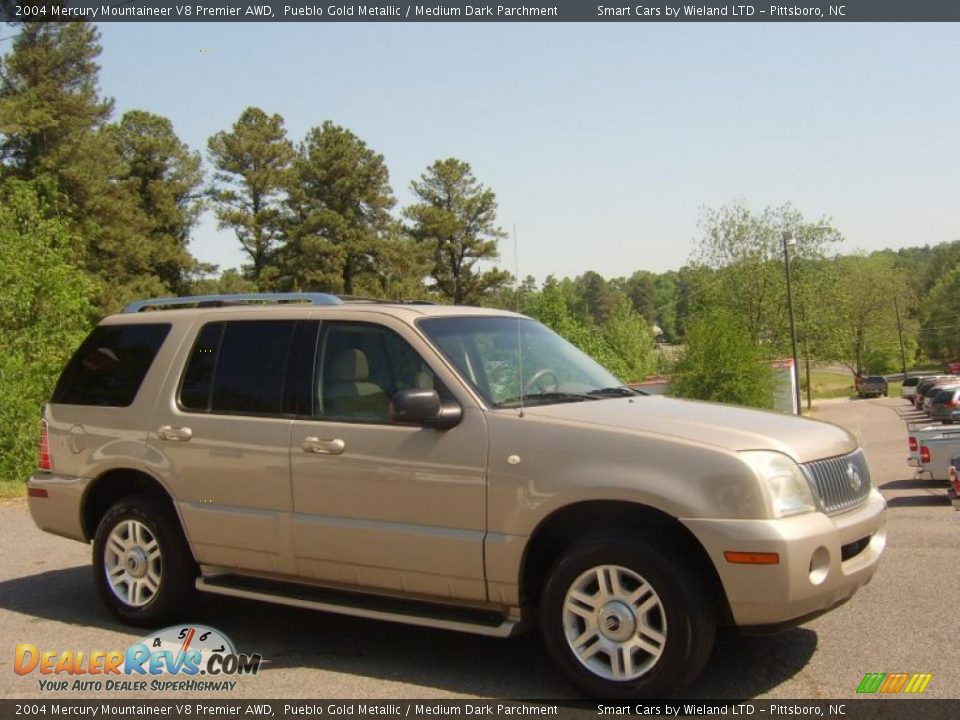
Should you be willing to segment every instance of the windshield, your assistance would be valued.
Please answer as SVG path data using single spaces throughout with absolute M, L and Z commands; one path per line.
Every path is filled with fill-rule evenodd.
M 622 385 L 621 381 L 577 348 L 541 324 L 527 318 L 495 317 L 445 317 L 423 319 L 418 322 L 419 327 L 457 369 L 461 375 L 492 407 L 517 407 L 522 393 L 525 404 L 537 404 L 594 400 L 613 396 L 638 394 Z

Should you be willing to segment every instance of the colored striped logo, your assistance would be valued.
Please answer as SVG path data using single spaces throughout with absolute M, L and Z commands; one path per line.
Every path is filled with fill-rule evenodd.
M 857 693 L 867 694 L 882 693 L 892 694 L 899 693 L 907 693 L 918 694 L 923 693 L 933 677 L 933 673 L 866 673 L 857 689 Z

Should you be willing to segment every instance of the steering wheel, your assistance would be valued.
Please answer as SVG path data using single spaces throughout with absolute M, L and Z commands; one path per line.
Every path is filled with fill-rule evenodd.
M 531 390 L 539 384 L 545 377 L 552 377 L 552 382 L 545 385 L 539 385 L 540 389 L 548 392 L 547 388 L 551 388 L 551 390 L 556 390 L 560 384 L 557 374 L 553 369 L 547 368 L 542 368 L 534 373 L 524 385 L 523 390 L 524 395 L 530 394 Z

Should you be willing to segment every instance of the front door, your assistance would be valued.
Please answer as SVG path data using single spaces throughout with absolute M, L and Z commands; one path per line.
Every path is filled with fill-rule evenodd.
M 291 445 L 293 504 L 291 543 L 299 575 L 329 583 L 463 600 L 486 600 L 482 551 L 485 527 L 486 426 L 482 412 L 476 406 L 463 406 L 463 419 L 455 428 L 440 431 L 390 421 L 390 397 L 398 390 L 415 387 L 436 389 L 447 402 L 455 400 L 425 361 L 397 332 L 383 325 L 363 322 L 323 322 L 318 335 L 307 417 L 293 422 Z

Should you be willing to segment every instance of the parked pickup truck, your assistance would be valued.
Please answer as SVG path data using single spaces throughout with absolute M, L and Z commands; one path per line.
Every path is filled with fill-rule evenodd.
M 917 475 L 925 473 L 935 480 L 948 480 L 951 457 L 960 456 L 960 428 L 949 428 L 942 426 L 926 426 L 926 427 L 910 430 L 908 442 L 910 453 L 908 460 L 908 465 L 917 469 Z
M 954 510 L 960 511 L 960 456 L 950 459 L 949 475 L 950 485 L 948 489 L 948 493 Z

